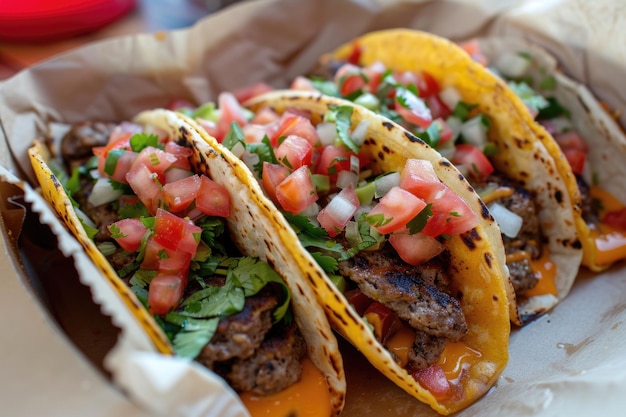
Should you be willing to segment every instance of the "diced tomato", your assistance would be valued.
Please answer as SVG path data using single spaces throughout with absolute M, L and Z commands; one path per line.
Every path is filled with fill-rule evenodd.
M 281 182 L 276 188 L 276 197 L 278 202 L 284 210 L 295 214 L 300 212 L 316 201 L 319 197 L 317 193 L 308 168 L 309 167 L 303 166 L 294 171 Z
M 355 65 L 359 64 L 362 51 L 362 47 L 359 45 L 357 41 L 354 41 L 352 45 L 352 49 L 346 60 L 350 63 Z
M 159 206 L 162 196 L 161 187 L 158 179 L 157 174 L 153 173 L 144 165 L 133 164 L 132 168 L 126 175 L 126 180 L 139 199 L 146 207 L 151 214 L 154 214 Z
M 458 45 L 467 52 L 472 59 L 477 62 L 484 66 L 488 66 L 488 61 L 486 57 L 482 52 L 478 39 L 474 38 L 464 42 Z
M 161 183 L 165 183 L 165 171 L 177 161 L 177 157 L 170 153 L 164 151 L 160 149 L 149 146 L 141 151 L 133 163 L 129 171 L 132 171 L 138 165 L 143 165 L 148 168 L 149 171 L 156 174 L 158 179 Z
M 199 118 L 195 119 L 205 132 L 209 135 L 217 140 L 220 136 L 220 132 L 218 131 L 218 127 L 216 123 L 210 120 Z
M 171 165 L 183 169 L 190 169 L 190 164 L 188 159 L 193 153 L 192 149 L 185 146 L 178 145 L 175 141 L 168 141 L 165 145 L 165 151 L 175 156 L 178 159 Z
M 113 150 L 108 153 L 105 162 L 105 175 L 117 182 L 126 183 L 126 175 L 137 158 L 139 154 L 135 152 L 126 150 L 119 150 L 119 154 L 117 150 Z M 108 164 L 114 164 L 114 171 L 109 175 Z
M 430 111 L 422 99 L 409 90 L 404 88 L 399 88 L 396 90 L 395 101 L 395 109 L 404 120 L 415 125 L 426 128 L 432 123 L 433 118 Z
M 349 303 L 353 306 L 356 312 L 361 316 L 363 315 L 367 308 L 373 301 L 373 300 L 363 293 L 359 288 L 355 288 L 346 292 L 344 295 Z
M 375 94 L 377 91 L 382 79 L 382 77 L 386 70 L 385 66 L 379 61 L 378 61 L 367 67 L 363 68 L 363 72 L 368 79 L 367 88 L 370 92 Z
M 478 147 L 468 144 L 459 144 L 455 146 L 455 151 L 452 162 L 457 165 L 462 165 L 466 166 L 471 174 L 478 179 L 483 179 L 494 173 L 494 167 L 486 156 Z
M 605 224 L 616 229 L 626 230 L 626 207 L 619 210 L 611 211 L 606 213 L 601 221 Z
M 165 248 L 174 251 L 179 251 L 194 256 L 198 246 L 199 240 L 193 235 L 201 233 L 201 228 L 193 224 L 190 220 L 186 220 L 174 214 L 168 212 L 162 209 L 158 209 L 155 217 L 154 234 L 154 240 Z
M 144 257 L 141 264 L 141 269 L 158 271 L 161 259 L 166 258 L 175 254 L 175 252 L 167 249 L 162 245 L 155 240 L 153 235 L 147 239 L 144 253 Z
M 204 175 L 201 175 L 201 181 L 200 186 L 196 200 L 196 207 L 205 214 L 211 216 L 228 217 L 230 214 L 230 195 L 227 189 L 222 185 L 217 183 Z
M 130 144 L 130 138 L 133 133 L 129 131 L 124 131 L 118 127 L 111 133 L 108 142 L 106 146 L 93 147 L 92 151 L 98 158 L 98 170 L 101 175 L 106 175 L 104 168 L 106 159 L 110 151 L 115 149 L 132 151 Z
M 218 97 L 218 107 L 220 110 L 220 116 L 217 125 L 217 134 L 216 138 L 220 143 L 229 131 L 232 122 L 236 122 L 240 127 L 247 123 L 246 115 L 243 108 L 238 101 L 234 94 L 229 92 L 221 92 Z
M 445 186 L 439 179 L 434 170 L 432 163 L 429 161 L 410 158 L 406 162 L 400 177 L 400 187 L 410 192 L 414 195 L 423 199 L 428 202 L 433 199 L 436 194 Z
M 415 372 L 412 375 L 416 381 L 426 389 L 432 393 L 434 397 L 440 400 L 446 398 L 451 392 L 451 386 L 443 370 L 439 365 L 434 364 L 429 367 Z
M 185 210 L 197 197 L 201 183 L 201 178 L 197 175 L 192 175 L 164 185 L 162 190 L 163 194 L 163 200 L 169 210 L 175 213 Z
M 258 82 L 251 85 L 234 90 L 233 93 L 235 97 L 239 102 L 239 103 L 243 103 L 252 98 L 268 92 L 273 91 L 273 87 L 268 84 L 264 82 Z
M 440 118 L 436 118 L 433 122 L 435 124 L 439 127 L 439 133 L 440 137 L 439 142 L 439 147 L 443 145 L 451 140 L 453 136 L 453 132 L 450 126 L 444 120 Z
M 387 234 L 399 230 L 404 229 L 408 222 L 410 221 L 422 211 L 426 205 L 424 201 L 405 190 L 399 187 L 393 187 L 388 193 L 384 195 L 368 214 L 368 218 L 375 222 L 372 226 L 382 234 Z
M 166 314 L 175 308 L 183 297 L 184 287 L 182 277 L 175 275 L 161 275 L 159 274 L 154 277 L 150 283 L 148 291 L 148 301 L 149 309 L 151 314 L 160 315 Z
M 342 170 L 350 170 L 350 156 L 354 154 L 345 148 L 332 145 L 328 145 L 323 149 L 315 170 L 316 173 L 329 176 L 334 181 L 338 172 Z
M 448 117 L 452 112 L 449 108 L 441 99 L 438 95 L 431 95 L 424 99 L 428 108 L 429 108 L 433 119 L 444 119 Z
M 586 153 L 578 149 L 572 148 L 566 148 L 562 150 L 562 151 L 574 173 L 580 175 L 583 173 L 586 160 Z
M 383 304 L 377 301 L 374 301 L 368 306 L 363 315 L 372 326 L 376 337 L 380 342 L 384 341 L 398 318 L 397 314 Z
M 428 236 L 435 237 L 442 235 L 448 235 L 452 236 L 460 234 L 470 230 L 477 225 L 478 220 L 478 216 L 460 196 L 451 189 L 445 186 L 428 202 L 432 204 L 431 209 L 433 214 L 428 220 L 422 232 L 424 234 Z
M 261 143 L 266 134 L 269 138 L 271 136 L 267 133 L 270 133 L 269 126 L 267 125 L 254 124 L 250 123 L 243 126 L 242 130 L 244 135 L 244 139 L 246 143 L 250 144 L 257 143 Z
M 341 190 L 317 215 L 317 219 L 320 224 L 327 232 L 330 237 L 334 237 L 344 230 L 347 223 L 354 215 L 359 206 L 359 200 L 353 185 L 351 184 Z
M 443 251 L 444 247 L 440 242 L 433 238 L 422 233 L 410 234 L 399 233 L 397 234 L 391 234 L 389 238 L 389 242 L 396 251 L 402 260 L 411 265 L 418 265 L 433 258 Z
M 172 166 L 165 173 L 165 183 L 167 184 L 195 175 L 191 170 L 187 169 L 183 169 L 178 167 Z
M 401 84 L 407 87 L 412 84 L 417 87 L 419 97 L 425 97 L 436 96 L 440 90 L 438 83 L 430 73 L 422 72 L 417 73 L 410 71 L 404 71 L 395 73 L 396 80 Z
M 305 139 L 295 135 L 290 135 L 285 138 L 275 150 L 275 155 L 278 161 L 290 169 L 296 169 L 304 165 L 309 166 L 311 162 L 313 150 L 313 145 Z
M 290 86 L 291 91 L 292 90 L 309 91 L 315 92 L 319 91 L 313 86 L 313 84 L 310 79 L 300 75 L 295 77 Z
M 341 96 L 347 97 L 358 91 L 363 89 L 367 83 L 367 78 L 358 66 L 348 63 L 346 63 L 337 70 L 334 77 L 334 81 L 338 88 Z
M 276 187 L 289 175 L 289 171 L 286 167 L 282 165 L 274 164 L 264 161 L 263 164 L 262 176 L 262 180 L 263 188 L 266 194 L 270 199 L 276 203 L 278 202 L 276 195 Z
M 277 129 L 271 137 L 270 135 L 270 142 L 273 147 L 278 146 L 279 139 L 282 137 L 286 137 L 290 135 L 297 135 L 307 140 L 311 145 L 316 146 L 319 140 L 316 129 L 312 124 L 309 118 L 299 115 L 290 111 L 283 113 Z
M 267 125 L 271 123 L 278 122 L 280 119 L 280 115 L 273 110 L 269 107 L 264 107 L 256 112 L 252 119 L 250 120 L 250 124 Z
M 189 254 L 181 252 L 176 252 L 159 260 L 158 267 L 158 275 L 175 275 L 181 277 L 182 279 L 183 286 L 186 287 L 188 280 L 189 267 L 192 258 Z
M 135 252 L 139 249 L 142 240 L 148 229 L 138 218 L 127 218 L 115 222 L 107 227 L 112 234 L 117 243 L 125 250 L 129 252 Z

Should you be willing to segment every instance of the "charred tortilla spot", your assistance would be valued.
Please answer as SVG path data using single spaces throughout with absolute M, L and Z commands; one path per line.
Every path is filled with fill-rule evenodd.
M 527 178 L 529 177 L 529 174 L 527 172 L 523 171 L 521 171 L 519 175 L 522 177 Z
M 484 254 L 484 258 L 485 262 L 490 269 L 492 266 L 492 259 L 491 254 L 487 252 L 487 253 Z
M 554 195 L 556 200 L 560 205 L 563 201 L 563 195 L 561 191 L 562 190 L 557 190 Z
M 384 156 L 385 156 L 383 152 L 381 150 L 378 154 L 378 156 L 381 161 L 384 160 Z
M 452 165 L 449 161 L 445 160 L 440 160 L 439 163 L 439 165 L 446 167 L 450 167 Z M 460 176 L 461 178 L 465 178 L 461 175 Z
M 476 229 L 472 229 L 471 231 L 466 233 L 462 235 L 462 240 L 465 244 L 470 250 L 475 250 L 476 248 L 476 243 L 474 242 L 480 241 L 480 237 L 477 232 Z
M 491 214 L 488 208 L 485 203 L 481 200 L 479 200 L 479 203 L 481 207 L 481 215 L 484 219 L 489 220 L 491 219 Z
M 337 322 L 341 323 L 343 327 L 347 327 L 349 325 L 348 324 L 344 319 L 344 315 L 347 316 L 348 316 L 347 311 L 343 314 L 341 314 L 333 309 L 332 309 L 331 313 L 334 318 L 334 321 Z
M 387 154 L 391 153 L 391 151 L 387 146 L 383 146 L 382 151 Z
M 387 121 L 386 121 L 382 123 L 383 127 L 390 131 L 394 128 L 394 126 L 391 122 Z
M 410 142 L 417 143 L 422 145 L 426 145 L 426 143 L 422 140 L 416 136 L 411 133 L 407 131 L 405 131 L 404 134 Z
M 493 295 L 492 298 L 494 302 L 498 302 L 499 301 L 499 297 L 495 295 Z

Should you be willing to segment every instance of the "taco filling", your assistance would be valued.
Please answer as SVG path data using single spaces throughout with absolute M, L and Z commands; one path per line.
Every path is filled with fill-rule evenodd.
M 279 275 L 266 263 L 255 258 L 242 256 L 229 239 L 226 221 L 230 213 L 230 195 L 224 187 L 203 174 L 193 173 L 189 159 L 193 150 L 169 139 L 167 132 L 126 122 L 121 124 L 85 123 L 74 125 L 62 140 L 61 148 L 63 160 L 71 176 L 60 175 L 77 206 L 85 229 L 113 267 L 150 312 L 169 339 L 177 356 L 196 360 L 224 378 L 233 389 L 248 396 L 265 396 L 282 391 L 301 380 L 307 356 L 307 344 L 292 316 L 290 291 Z
M 460 44 L 472 58 L 503 79 L 525 104 L 534 119 L 545 128 L 556 141 L 576 178 L 576 182 L 582 199 L 581 211 L 582 217 L 589 228 L 595 247 L 594 265 L 587 266 L 607 266 L 618 260 L 626 258 L 626 206 L 603 188 L 598 178 L 597 158 L 590 157 L 591 148 L 594 143 L 578 129 L 584 121 L 574 119 L 589 119 L 588 115 L 582 115 L 572 111 L 567 102 L 559 98 L 559 89 L 562 92 L 570 87 L 559 85 L 564 81 L 561 76 L 542 66 L 533 52 L 519 51 L 499 51 L 498 57 L 486 56 L 481 45 L 483 41 L 473 39 Z M 604 131 L 597 130 L 594 135 L 605 135 Z M 600 141 L 594 146 L 603 146 Z M 593 110 L 585 109 L 587 113 Z M 576 96 L 575 101 L 581 100 Z M 494 44 L 492 49 L 498 45 Z
M 545 245 L 537 215 L 538 209 L 534 195 L 521 184 L 496 171 L 489 158 L 499 150 L 488 140 L 489 118 L 478 112 L 474 104 L 461 101 L 460 94 L 452 87 L 440 88 L 436 80 L 428 72 L 392 71 L 379 62 L 366 67 L 358 67 L 358 46 L 355 46 L 354 63 L 344 61 L 328 60 L 310 78 L 298 77 L 292 82 L 291 89 L 315 90 L 331 95 L 348 99 L 381 114 L 399 124 L 433 147 L 457 166 L 488 206 L 500 227 L 504 242 L 511 282 L 518 298 L 546 294 L 558 295 L 553 281 L 556 272 L 554 264 L 546 269 L 545 265 L 549 260 L 549 251 Z
M 438 398 L 451 398 L 462 395 L 461 383 L 468 368 L 481 353 L 467 347 L 458 349 L 460 368 L 446 368 L 444 350 L 462 344 L 469 327 L 460 303 L 452 290 L 446 239 L 471 231 L 477 224 L 477 217 L 465 201 L 438 178 L 430 161 L 410 159 L 395 171 L 381 172 L 372 163 L 371 157 L 360 149 L 368 138 L 369 121 L 364 120 L 354 127 L 351 121 L 353 106 L 332 106 L 318 123 L 311 120 L 311 115 L 301 110 L 288 110 L 280 115 L 267 106 L 253 114 L 243 108 L 232 93 L 221 93 L 218 99 L 219 109 L 212 103 L 197 109 L 178 109 L 197 119 L 205 129 L 245 161 L 263 187 L 295 231 L 300 241 L 371 329 L 378 341 L 389 351 L 396 362 Z M 229 126 L 228 130 L 220 130 L 220 126 Z

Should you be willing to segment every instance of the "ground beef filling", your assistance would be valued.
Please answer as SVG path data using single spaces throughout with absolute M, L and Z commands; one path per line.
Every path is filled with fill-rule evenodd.
M 351 259 L 340 263 L 339 268 L 342 275 L 354 282 L 365 295 L 385 305 L 395 312 L 400 318 L 415 330 L 416 334 L 412 349 L 409 354 L 408 369 L 423 369 L 436 362 L 443 351 L 446 340 L 459 341 L 467 331 L 467 325 L 459 301 L 450 294 L 449 285 L 450 281 L 446 268 L 446 256 L 441 256 L 416 267 L 406 264 L 388 244 L 381 250 L 360 252 Z
M 221 320 L 214 336 L 201 352 L 196 360 L 219 374 L 237 391 L 250 391 L 260 395 L 265 395 L 281 391 L 300 379 L 302 372 L 301 360 L 306 354 L 306 342 L 295 324 L 273 323 L 272 314 L 280 299 L 273 285 L 269 285 L 255 295 L 246 298 L 244 307 L 242 311 Z M 66 164 L 69 169 L 85 163 L 93 155 L 92 146 L 105 146 L 115 125 L 106 123 L 95 122 L 74 125 L 62 140 L 62 155 Z M 87 201 L 93 187 L 93 182 L 83 178 L 79 192 L 72 196 L 88 217 L 94 221 L 98 232 L 94 239 L 98 243 L 112 240 L 107 226 L 119 219 L 112 203 L 94 207 Z M 116 271 L 120 271 L 135 261 L 136 255 L 120 248 L 106 257 Z M 205 279 L 207 285 L 224 285 L 224 277 L 218 276 Z M 186 290 L 186 296 L 199 289 L 191 285 Z M 127 281 L 131 276 L 121 277 Z

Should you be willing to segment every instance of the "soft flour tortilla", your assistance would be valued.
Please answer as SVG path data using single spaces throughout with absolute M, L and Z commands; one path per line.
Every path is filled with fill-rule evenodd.
M 548 92 L 571 112 L 570 122 L 575 129 L 588 144 L 587 162 L 590 166 L 592 175 L 598 185 L 623 203 L 626 203 L 626 182 L 614 180 L 626 177 L 626 166 L 623 162 L 626 155 L 626 137 L 616 122 L 600 104 L 586 86 L 571 79 L 559 70 L 557 62 L 545 49 L 518 38 L 487 37 L 479 39 L 480 49 L 490 62 L 495 62 L 504 52 L 523 53 L 529 55 L 531 62 L 529 74 L 536 82 L 551 74 L 555 80 L 555 87 Z M 582 264 L 594 271 L 598 272 L 609 268 L 611 264 L 602 264 L 597 261 L 597 249 L 587 224 L 582 218 L 582 211 L 580 207 L 575 207 L 576 225 L 583 247 L 583 255 Z M 568 164 L 564 166 L 559 165 L 558 168 L 566 182 L 570 195 L 578 194 L 578 187 Z M 551 136 L 542 136 L 543 142 L 552 140 Z
M 455 167 L 428 146 L 396 125 L 366 109 L 346 101 L 310 92 L 279 90 L 252 99 L 246 106 L 254 112 L 267 106 L 280 114 L 289 109 L 301 110 L 309 114 L 314 125 L 320 122 L 331 105 L 348 105 L 353 107 L 351 122 L 354 127 L 364 120 L 369 120 L 368 134 L 360 150 L 374 159 L 372 167 L 380 172 L 400 169 L 408 158 L 416 158 L 430 161 L 441 180 L 468 202 L 480 215 L 480 224 L 470 232 L 450 238 L 446 244 L 451 253 L 452 293 L 458 294 L 469 330 L 462 342 L 482 356 L 468 370 L 468 377 L 463 382 L 463 397 L 438 401 L 428 390 L 420 386 L 412 376 L 395 362 L 391 355 L 377 340 L 372 331 L 299 242 L 295 232 L 289 235 L 291 250 L 297 254 L 294 258 L 298 268 L 291 272 L 300 276 L 310 284 L 324 308 L 334 328 L 356 347 L 381 372 L 405 391 L 442 414 L 450 414 L 471 404 L 491 388 L 508 362 L 509 308 L 506 287 L 508 283 L 500 260 L 504 257 L 502 245 L 493 245 L 485 230 L 485 226 L 493 221 L 487 209 Z M 275 207 L 271 217 L 281 230 L 290 225 Z M 215 140 L 203 131 L 204 137 L 210 141 Z M 258 181 L 250 174 L 250 182 Z
M 442 88 L 449 86 L 456 88 L 465 102 L 477 105 L 478 111 L 490 118 L 489 140 L 496 145 L 498 152 L 491 159 L 497 171 L 505 173 L 507 177 L 519 182 L 534 195 L 539 209 L 539 219 L 550 255 L 557 268 L 556 283 L 558 296 L 546 295 L 516 299 L 514 291 L 509 292 L 511 303 L 511 320 L 518 325 L 524 324 L 549 310 L 568 294 L 578 272 L 582 256 L 581 244 L 575 225 L 576 219 L 573 208 L 580 203 L 580 194 L 572 192 L 568 185 L 571 179 L 564 176 L 563 164 L 567 164 L 554 141 L 546 140 L 548 133 L 533 120 L 522 101 L 510 90 L 504 82 L 474 61 L 455 44 L 443 38 L 420 31 L 404 29 L 393 29 L 368 33 L 339 47 L 320 60 L 336 59 L 345 60 L 350 54 L 356 41 L 361 49 L 359 64 L 365 66 L 380 60 L 388 69 L 403 71 L 425 71 L 431 74 Z M 501 241 L 500 229 L 494 224 L 485 229 L 493 242 Z M 504 253 L 497 261 L 505 265 Z
M 325 376 L 330 393 L 332 413 L 337 416 L 344 406 L 346 387 L 343 366 L 336 339 L 322 310 L 317 303 L 313 289 L 296 275 L 290 273 L 296 265 L 283 231 L 271 219 L 273 214 L 266 199 L 259 188 L 252 184 L 245 166 L 233 157 L 226 157 L 227 150 L 216 143 L 210 144 L 200 138 L 197 132 L 183 121 L 173 112 L 166 110 L 153 110 L 140 113 L 133 121 L 141 125 L 154 125 L 176 138 L 179 143 L 191 144 L 193 149 L 192 164 L 194 171 L 204 173 L 229 190 L 231 203 L 231 214 L 227 221 L 232 240 L 244 255 L 259 258 L 269 263 L 284 279 L 292 294 L 292 306 L 294 317 L 307 343 L 309 358 Z M 45 198 L 75 235 L 103 275 L 125 301 L 126 305 L 139 317 L 143 327 L 160 352 L 169 354 L 173 352 L 168 340 L 152 317 L 125 284 L 85 232 L 64 190 L 47 165 L 50 155 L 41 142 L 36 142 L 29 152 L 33 167 Z

